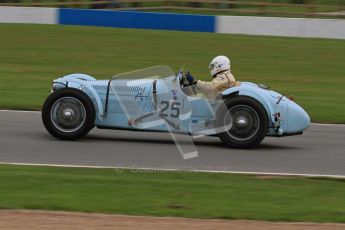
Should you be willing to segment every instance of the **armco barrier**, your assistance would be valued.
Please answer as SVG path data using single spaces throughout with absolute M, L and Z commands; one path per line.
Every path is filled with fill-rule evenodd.
M 345 20 L 339 19 L 320 19 L 298 18 L 289 18 L 267 17 L 256 17 L 234 16 L 218 16 L 217 18 L 216 29 L 217 33 L 239 34 L 256 35 L 282 36 L 297 37 L 331 38 L 345 39 Z
M 215 32 L 215 16 L 198 15 L 176 14 L 158 13 L 136 12 L 113 11 L 109 10 L 93 10 L 71 9 L 59 9 L 59 23 L 66 25 L 78 25 L 103 26 L 125 28 L 159 29 L 168 30 L 194 31 L 205 32 Z
M 162 13 L 138 12 L 133 12 L 105 10 L 71 9 L 44 8 L 32 7 L 0 7 L 0 22 L 13 23 L 27 23 L 50 24 L 99 26 L 111 27 L 130 28 L 153 29 L 210 32 L 236 34 L 259 35 L 279 36 L 302 37 L 328 38 L 345 39 L 345 20 L 337 19 L 319 19 L 297 18 L 260 17 L 238 16 L 219 16 L 197 15 Z
M 58 20 L 57 21 L 57 16 L 58 10 L 55 8 L 50 8 L 28 7 L 12 7 L 0 6 L 0 22 L 7 23 L 22 23 L 45 24 L 57 24 Z

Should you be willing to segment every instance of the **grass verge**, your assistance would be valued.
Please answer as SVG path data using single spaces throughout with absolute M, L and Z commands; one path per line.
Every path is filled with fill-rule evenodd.
M 124 72 L 156 65 L 168 65 L 177 71 L 184 63 L 198 79 L 210 79 L 208 68 L 208 63 L 215 56 L 221 54 L 230 55 L 232 62 L 232 70 L 237 79 L 241 81 L 250 81 L 267 84 L 273 88 L 288 95 L 294 94 L 298 103 L 302 105 L 311 116 L 313 122 L 345 123 L 345 67 L 345 40 L 317 39 L 273 37 L 217 34 L 168 31 L 104 28 L 50 25 L 0 24 L 0 108 L 39 110 L 50 90 L 50 84 L 53 79 L 67 74 L 79 72 L 92 75 L 99 79 L 108 78 L 113 75 Z
M 30 209 L 74 211 L 156 216 L 173 216 L 199 218 L 245 219 L 258 220 L 281 221 L 336 222 L 345 223 L 345 180 L 294 177 L 266 178 L 250 175 L 216 174 L 184 172 L 144 172 L 124 170 L 44 167 L 22 166 L 0 165 L 0 209 Z

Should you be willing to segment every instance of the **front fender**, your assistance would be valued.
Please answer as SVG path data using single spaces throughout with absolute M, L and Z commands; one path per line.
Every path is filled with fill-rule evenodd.
M 89 81 L 93 81 L 96 80 L 96 79 L 88 75 L 82 74 L 72 74 L 59 78 L 53 81 L 53 89 L 56 90 L 67 87 L 70 88 L 74 88 L 82 91 L 91 96 L 95 104 L 95 107 L 98 112 L 98 116 L 101 121 L 102 119 L 104 114 L 104 110 L 103 105 L 101 99 L 94 88 L 89 84 Z

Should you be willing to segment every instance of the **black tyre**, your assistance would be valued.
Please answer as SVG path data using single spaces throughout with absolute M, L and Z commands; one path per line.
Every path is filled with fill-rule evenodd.
M 42 111 L 42 120 L 45 127 L 50 134 L 57 138 L 65 140 L 74 140 L 81 137 L 85 136 L 94 126 L 96 112 L 93 104 L 90 98 L 83 92 L 76 89 L 67 88 L 58 90 L 51 94 L 46 100 L 43 106 Z
M 233 98 L 229 99 L 224 102 L 225 106 L 221 106 L 217 112 L 217 127 L 226 127 L 225 130 L 218 134 L 219 137 L 223 143 L 230 147 L 235 148 L 251 148 L 256 146 L 261 143 L 268 131 L 269 124 L 268 117 L 267 113 L 264 107 L 259 102 L 252 98 L 243 96 L 238 96 Z

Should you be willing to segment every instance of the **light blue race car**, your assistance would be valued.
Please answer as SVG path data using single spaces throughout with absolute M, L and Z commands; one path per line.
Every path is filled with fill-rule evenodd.
M 107 80 L 99 80 L 84 74 L 72 74 L 54 80 L 52 86 L 52 92 L 44 103 L 42 111 L 42 119 L 45 127 L 50 134 L 57 138 L 65 140 L 72 140 L 83 137 L 93 128 L 123 130 L 169 132 L 197 136 L 203 135 L 212 136 L 218 136 L 225 145 L 235 148 L 250 148 L 256 146 L 267 136 L 274 136 L 278 137 L 301 134 L 310 126 L 310 119 L 307 113 L 297 104 L 285 96 L 274 91 L 263 85 L 247 82 L 241 82 L 239 86 L 233 87 L 225 90 L 215 99 L 207 99 L 207 95 L 200 94 L 195 86 L 186 86 L 182 69 L 176 74 L 167 66 L 157 66 L 114 76 Z

